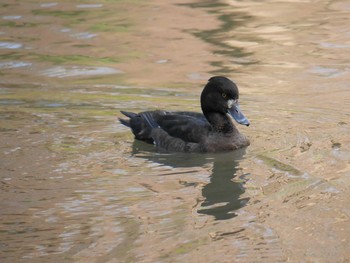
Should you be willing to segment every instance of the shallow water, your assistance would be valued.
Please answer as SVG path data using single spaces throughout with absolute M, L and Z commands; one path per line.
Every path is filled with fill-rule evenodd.
M 321 262 L 346 262 L 350 257 L 350 196 L 350 122 L 350 97 L 349 93 L 350 63 L 350 4 L 346 1 L 237 1 L 199 2 L 183 1 L 92 1 L 23 2 L 4 0 L 0 5 L 0 83 L 1 183 L 0 254 L 1 262 Z M 216 74 L 225 75 L 235 80 L 241 91 L 240 102 L 244 112 L 251 122 L 251 127 L 237 127 L 252 140 L 249 148 L 232 153 L 195 155 L 157 153 L 151 145 L 135 142 L 131 132 L 116 121 L 120 110 L 136 111 L 166 107 L 172 110 L 200 110 L 198 98 L 202 88 L 209 77 Z

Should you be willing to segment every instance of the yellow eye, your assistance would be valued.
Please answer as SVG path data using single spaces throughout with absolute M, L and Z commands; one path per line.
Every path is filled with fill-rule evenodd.
M 227 94 L 226 93 L 222 93 L 222 96 L 225 100 L 227 98 Z

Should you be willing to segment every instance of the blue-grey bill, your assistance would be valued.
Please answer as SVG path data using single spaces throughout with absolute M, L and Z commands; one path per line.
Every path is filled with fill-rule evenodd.
M 249 126 L 250 124 L 249 120 L 247 119 L 241 111 L 239 105 L 237 101 L 236 103 L 234 103 L 232 107 L 228 110 L 229 114 L 235 119 L 237 123 L 244 125 Z

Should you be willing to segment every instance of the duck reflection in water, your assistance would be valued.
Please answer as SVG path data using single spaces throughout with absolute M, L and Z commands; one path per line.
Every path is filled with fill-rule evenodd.
M 204 200 L 201 205 L 202 209 L 198 210 L 198 213 L 210 215 L 214 216 L 216 220 L 223 220 L 232 218 L 236 216 L 235 211 L 242 207 L 248 202 L 249 198 L 241 198 L 241 196 L 245 191 L 244 184 L 245 180 L 244 176 L 240 178 L 236 178 L 239 170 L 239 162 L 242 158 L 244 154 L 244 149 L 233 153 L 219 154 L 214 160 L 212 171 L 210 178 L 210 182 L 202 188 L 202 193 Z
M 133 146 L 133 155 L 139 158 L 143 158 L 155 163 L 172 167 L 175 169 L 178 168 L 202 167 L 213 162 L 210 178 L 210 182 L 204 186 L 202 190 L 203 200 L 200 207 L 197 211 L 198 213 L 212 216 L 217 220 L 226 220 L 237 216 L 236 211 L 244 206 L 250 199 L 246 197 L 242 198 L 241 196 L 245 191 L 244 185 L 246 180 L 246 175 L 241 175 L 238 179 L 237 176 L 239 173 L 239 163 L 242 159 L 245 153 L 245 148 L 231 152 L 212 154 L 190 154 L 190 159 L 188 154 L 184 153 L 168 154 L 161 154 L 154 152 L 154 147 L 135 140 Z

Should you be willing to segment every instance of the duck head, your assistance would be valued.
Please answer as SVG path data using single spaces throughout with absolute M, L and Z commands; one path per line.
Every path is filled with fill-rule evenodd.
M 239 92 L 236 84 L 229 79 L 225 77 L 219 76 L 214 77 L 210 78 L 207 84 L 204 88 L 201 95 L 201 104 L 202 110 L 208 121 L 212 123 L 210 116 L 214 114 L 229 115 L 238 123 L 244 125 L 249 126 L 249 121 L 243 114 L 240 109 L 238 101 L 239 97 Z

